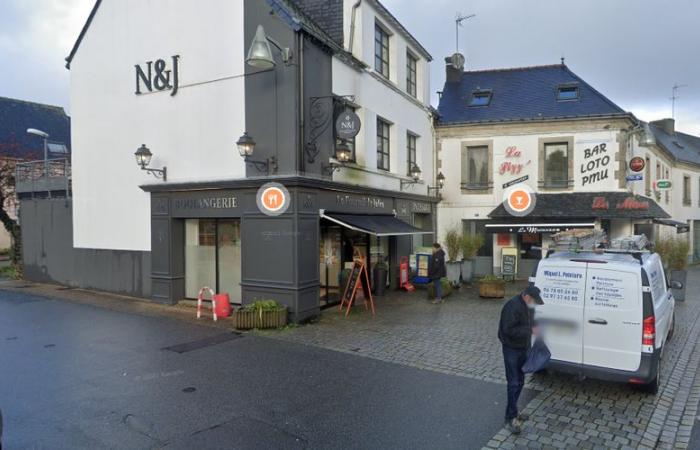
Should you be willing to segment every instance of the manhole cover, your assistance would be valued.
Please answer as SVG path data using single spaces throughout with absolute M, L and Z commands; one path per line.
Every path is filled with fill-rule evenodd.
M 196 391 L 196 388 L 194 387 L 187 387 L 182 389 L 182 392 L 187 393 L 192 393 Z

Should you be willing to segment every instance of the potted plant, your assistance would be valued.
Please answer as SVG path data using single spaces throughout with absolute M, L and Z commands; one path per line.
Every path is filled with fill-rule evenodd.
M 479 292 L 479 296 L 483 298 L 505 298 L 505 280 L 499 277 L 492 275 L 488 275 L 481 278 L 478 282 Z
M 441 294 L 443 299 L 450 295 L 454 291 L 451 282 L 446 278 L 440 278 L 441 288 Z M 434 282 L 427 285 L 427 289 L 428 299 L 431 300 L 435 298 L 435 293 Z
M 447 230 L 445 235 L 444 242 L 447 258 L 446 264 L 447 280 L 455 286 L 459 285 L 461 274 L 461 261 L 458 259 L 462 244 L 462 235 L 460 231 L 457 227 L 452 227 Z
M 482 234 L 468 234 L 466 233 L 462 235 L 462 251 L 463 259 L 461 265 L 461 272 L 462 282 L 471 283 L 473 279 L 475 267 L 475 258 L 478 252 L 483 246 L 485 243 L 485 236 Z
M 658 253 L 666 270 L 669 283 L 671 285 L 674 299 L 678 301 L 685 301 L 685 288 L 687 273 L 686 269 L 688 260 L 689 244 L 686 239 L 661 238 L 656 240 L 654 247 L 654 251 Z M 680 288 L 672 286 L 677 284 L 680 283 Z
M 235 328 L 244 330 L 258 328 L 258 329 L 281 328 L 287 325 L 287 307 L 278 303 L 274 300 L 257 300 L 238 309 L 233 314 Z
M 373 290 L 376 296 L 382 296 L 385 294 L 386 286 L 387 275 L 389 267 L 386 261 L 381 260 L 374 264 L 373 273 Z

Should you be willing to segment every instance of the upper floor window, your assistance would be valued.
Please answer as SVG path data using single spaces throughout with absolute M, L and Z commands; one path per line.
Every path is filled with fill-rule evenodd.
M 691 180 L 689 176 L 684 176 L 683 179 L 683 204 L 687 206 L 687 205 L 691 205 Z
M 413 166 L 417 164 L 416 150 L 417 144 L 417 136 L 409 132 L 407 134 L 407 154 L 408 158 L 407 163 L 407 172 L 410 176 Z
M 486 145 L 479 145 L 481 146 L 463 147 L 462 152 L 462 187 L 466 189 L 489 189 L 489 147 Z
M 390 129 L 391 125 L 387 122 L 377 117 L 377 169 L 390 170 Z
M 474 91 L 470 99 L 469 106 L 488 106 L 490 103 L 492 95 L 492 91 Z
M 414 97 L 417 97 L 417 59 L 409 52 L 407 52 L 406 61 L 407 59 L 407 64 L 406 71 L 407 69 L 406 87 L 408 94 Z
M 548 143 L 544 145 L 544 186 L 547 188 L 564 188 L 568 187 L 569 181 L 569 166 L 568 143 Z
M 389 78 L 389 34 L 379 25 L 375 23 L 375 70 L 387 78 Z
M 579 97 L 579 87 L 574 85 L 562 85 L 557 87 L 557 100 L 577 100 Z

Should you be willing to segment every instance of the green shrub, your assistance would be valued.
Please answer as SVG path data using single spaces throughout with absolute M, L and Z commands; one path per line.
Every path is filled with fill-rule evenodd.
M 687 267 L 688 255 L 690 248 L 689 242 L 683 238 L 673 238 L 667 237 L 657 239 L 654 246 L 654 250 L 659 254 L 664 266 L 668 270 L 683 270 Z
M 457 261 L 462 245 L 462 235 L 460 231 L 457 227 L 450 227 L 446 232 L 444 241 L 445 249 L 447 253 L 448 261 L 452 262 Z
M 267 311 L 277 311 L 284 307 L 274 300 L 257 300 L 253 302 L 245 305 L 240 309 L 247 311 L 256 311 L 260 312 Z
M 442 298 L 446 298 L 448 296 L 453 292 L 453 288 L 451 284 L 447 278 L 441 278 L 440 280 L 442 291 Z M 435 289 L 432 281 L 427 287 L 428 299 L 435 299 Z
M 487 275 L 478 279 L 479 282 L 492 282 L 505 283 L 505 281 L 503 278 L 493 275 Z
M 12 279 L 15 280 L 20 278 L 20 273 L 16 266 L 12 265 L 8 265 L 6 266 L 0 267 L 0 278 Z
M 485 236 L 482 234 L 468 234 L 466 233 L 462 235 L 461 245 L 463 258 L 469 260 L 473 259 L 477 254 L 480 249 L 484 246 L 485 242 Z

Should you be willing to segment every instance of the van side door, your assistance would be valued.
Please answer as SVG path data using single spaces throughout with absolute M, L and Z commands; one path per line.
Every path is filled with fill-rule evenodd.
M 630 371 L 638 370 L 641 359 L 641 345 L 643 312 L 641 290 L 641 267 L 635 271 L 634 267 L 611 264 L 600 264 L 590 263 L 587 272 L 584 319 L 583 348 L 583 365 Z

